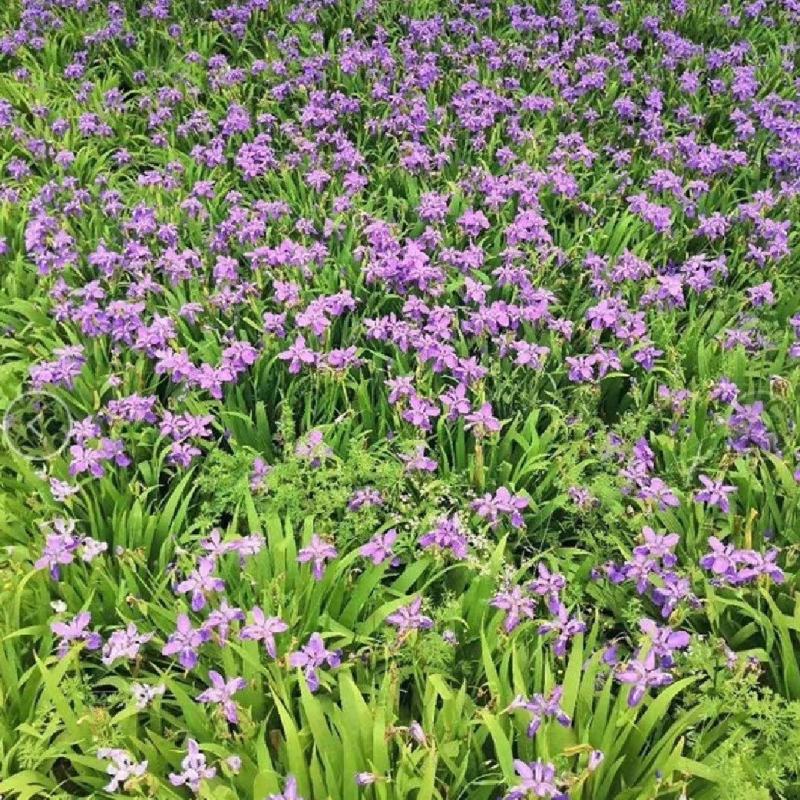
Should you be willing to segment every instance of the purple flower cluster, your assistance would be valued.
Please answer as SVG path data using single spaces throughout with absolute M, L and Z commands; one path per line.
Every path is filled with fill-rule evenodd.
M 338 675 L 398 670 L 397 659 L 412 658 L 421 685 L 431 664 L 473 656 L 476 630 L 503 617 L 484 647 L 537 645 L 558 667 L 594 616 L 616 630 L 596 651 L 633 707 L 680 675 L 694 622 L 721 591 L 746 598 L 754 586 L 786 602 L 791 548 L 770 547 L 766 527 L 792 523 L 792 471 L 800 482 L 790 366 L 800 357 L 796 262 L 800 159 L 797 0 L 756 0 L 742 4 L 655 3 L 646 13 L 632 0 L 538 4 L 457 0 L 397 9 L 374 0 L 338 5 L 331 0 L 99 3 L 86 0 L 23 0 L 0 37 L 5 89 L 1 99 L 0 264 L 4 277 L 4 368 L 34 389 L 62 397 L 75 418 L 61 451 L 20 474 L 19 485 L 44 494 L 7 505 L 31 524 L 36 575 L 20 583 L 22 617 L 50 591 L 63 598 L 43 629 L 57 656 L 85 659 L 93 670 L 132 674 L 136 708 L 144 713 L 173 679 L 187 681 L 227 735 L 262 728 L 276 697 L 291 707 L 299 687 L 320 691 L 343 660 L 338 644 L 365 646 Z M 563 798 L 603 763 L 585 742 L 583 778 L 569 777 L 539 735 L 536 753 L 555 761 L 518 761 L 508 800 Z M 254 771 L 245 753 L 211 763 L 197 741 L 185 736 L 186 755 L 168 780 L 180 793 L 213 794 L 220 778 Z M 563 686 L 514 700 L 532 737 L 551 721 L 570 727 Z M 145 761 L 118 748 L 103 748 L 112 791 L 156 792 Z M 286 545 L 254 532 L 266 516 L 307 512 L 316 526 L 296 541 L 286 524 Z M 402 748 L 429 747 L 434 771 L 446 769 L 441 733 L 410 722 Z M 401 786 L 384 765 L 356 775 L 356 786 Z M 262 671 L 273 690 L 249 708 L 251 676 Z M 300 800 L 298 782 L 290 775 L 275 800 Z M 400 714 L 411 718 L 420 702 L 414 685 Z M 591 792 L 619 792 L 622 770 Z M 27 540 L 14 534 L 10 555 L 26 559 Z M 639 621 L 640 635 L 627 632 L 631 602 Z M 382 460 L 377 470 L 363 470 L 362 454 Z M 764 499 L 773 483 L 787 496 Z
M 761 577 L 781 584 L 785 579 L 784 573 L 776 563 L 779 553 L 778 548 L 772 548 L 763 553 L 749 549 L 737 549 L 731 544 L 726 544 L 713 535 L 708 540 L 710 551 L 700 558 L 700 566 L 712 574 L 714 583 L 721 585 L 740 586 L 754 581 Z

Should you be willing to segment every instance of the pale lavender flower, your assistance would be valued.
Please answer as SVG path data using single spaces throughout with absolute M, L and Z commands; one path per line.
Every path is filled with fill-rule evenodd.
M 740 561 L 745 566 L 739 571 L 738 582 L 745 583 L 753 580 L 761 576 L 767 577 L 776 583 L 781 583 L 786 579 L 783 571 L 777 566 L 776 562 L 779 552 L 775 547 L 764 554 L 750 550 L 741 551 Z
M 674 651 L 686 649 L 692 641 L 690 635 L 684 631 L 676 631 L 668 626 L 660 626 L 653 620 L 643 617 L 639 622 L 640 629 L 649 639 L 649 647 L 661 667 L 668 668 L 672 665 Z
M 383 505 L 383 497 L 379 491 L 371 487 L 367 487 L 356 491 L 348 502 L 348 510 L 355 511 L 365 507 L 374 507 Z
M 306 345 L 306 341 L 303 335 L 298 335 L 294 343 L 285 351 L 279 353 L 278 358 L 285 361 L 289 361 L 289 373 L 298 375 L 304 366 L 311 366 L 316 364 L 319 355 Z
M 316 692 L 320 685 L 318 669 L 326 664 L 330 668 L 338 667 L 342 659 L 337 651 L 330 651 L 326 649 L 323 639 L 319 633 L 313 633 L 309 639 L 308 643 L 299 650 L 290 654 L 289 663 L 291 667 L 302 669 L 309 691 Z
M 511 704 L 508 710 L 525 710 L 532 715 L 527 731 L 529 737 L 534 737 L 544 720 L 551 718 L 555 719 L 562 727 L 570 727 L 572 720 L 561 707 L 560 703 L 563 696 L 563 687 L 557 685 L 547 697 L 541 694 L 536 694 L 529 700 L 523 696 L 518 696 Z
M 508 633 L 512 632 L 524 618 L 533 619 L 535 615 L 535 601 L 524 594 L 519 586 L 513 586 L 497 593 L 489 602 L 493 607 L 504 610 L 506 614 L 503 624 L 504 630 Z
M 224 761 L 225 765 L 228 769 L 233 775 L 237 775 L 240 773 L 242 766 L 242 759 L 238 756 L 234 755 L 229 757 Z
M 457 560 L 462 560 L 466 558 L 468 553 L 468 543 L 457 517 L 453 517 L 441 519 L 434 529 L 422 536 L 419 540 L 419 545 L 424 549 L 434 548 L 440 551 L 450 551 Z
M 244 627 L 239 634 L 241 640 L 263 641 L 268 654 L 273 658 L 277 658 L 277 650 L 274 635 L 287 631 L 289 627 L 286 622 L 277 617 L 267 617 L 261 608 L 255 606 L 251 611 L 252 623 Z
M 189 618 L 186 614 L 180 614 L 177 619 L 176 631 L 171 635 L 162 649 L 162 654 L 168 656 L 177 655 L 179 663 L 187 670 L 192 669 L 197 665 L 199 648 L 211 638 L 211 632 L 203 628 L 194 629 Z
M 587 767 L 588 772 L 595 772 L 603 762 L 605 757 L 603 752 L 599 750 L 592 750 L 589 755 Z
M 513 527 L 519 528 L 523 526 L 523 518 L 521 513 L 529 504 L 528 499 L 520 495 L 514 495 L 505 487 L 500 486 L 493 497 L 490 493 L 472 502 L 471 506 L 477 515 L 488 521 L 492 529 L 497 528 L 502 515 L 507 515 Z
M 407 633 L 412 630 L 425 629 L 429 629 L 433 627 L 433 620 L 429 617 L 422 614 L 421 611 L 422 597 L 417 597 L 409 604 L 400 608 L 386 618 L 388 623 L 398 628 L 401 634 Z
M 312 572 L 314 579 L 318 581 L 322 579 L 325 571 L 325 561 L 338 557 L 338 552 L 332 544 L 323 539 L 319 535 L 314 534 L 308 546 L 300 550 L 297 557 L 297 562 L 302 563 L 313 562 Z
M 530 591 L 536 594 L 547 598 L 548 604 L 558 599 L 560 593 L 566 586 L 566 580 L 563 575 L 556 573 L 551 573 L 547 566 L 544 562 L 539 562 L 537 567 L 538 577 L 531 582 L 528 587 Z
M 52 477 L 50 479 L 50 486 L 53 497 L 56 502 L 63 502 L 80 491 L 80 487 L 68 483 Z
M 51 631 L 61 638 L 56 652 L 62 658 L 68 653 L 70 642 L 81 641 L 85 642 L 88 650 L 98 650 L 102 645 L 102 638 L 98 633 L 89 631 L 88 626 L 91 621 L 91 613 L 85 611 L 78 614 L 70 621 L 59 621 L 51 623 Z
M 553 653 L 562 658 L 566 653 L 567 645 L 570 639 L 586 630 L 586 624 L 576 617 L 570 617 L 565 605 L 557 600 L 550 602 L 551 613 L 555 614 L 554 618 L 539 627 L 538 634 L 543 635 L 553 632 L 558 633 L 553 646 Z
M 169 773 L 169 782 L 175 786 L 187 786 L 194 794 L 198 794 L 203 781 L 213 779 L 217 773 L 216 767 L 208 767 L 205 756 L 200 750 L 199 744 L 193 739 L 189 739 L 187 745 L 187 754 L 181 762 L 181 773 Z
M 393 527 L 382 534 L 378 533 L 373 536 L 370 541 L 361 547 L 359 551 L 360 555 L 371 560 L 374 565 L 379 565 L 388 559 L 393 558 L 393 554 L 392 547 L 397 538 L 397 532 Z
M 252 491 L 258 491 L 262 486 L 267 476 L 268 476 L 272 469 L 262 457 L 256 457 L 253 462 L 251 470 L 250 481 L 250 487 Z
M 108 551 L 108 544 L 94 539 L 85 535 L 82 540 L 79 549 L 81 560 L 87 563 L 91 563 L 95 558 Z
M 120 788 L 124 789 L 127 782 L 143 777 L 146 773 L 148 765 L 148 760 L 137 762 L 127 751 L 114 748 L 100 748 L 97 754 L 100 759 L 112 761 L 105 770 L 111 777 L 110 782 L 103 788 L 108 792 L 117 792 Z
M 648 689 L 665 685 L 671 683 L 673 679 L 669 673 L 657 667 L 654 654 L 651 650 L 641 659 L 632 660 L 620 666 L 615 673 L 615 677 L 619 682 L 631 685 L 628 701 L 629 707 L 634 707 L 640 703 Z
M 722 484 L 722 481 L 716 481 L 705 475 L 699 475 L 699 480 L 703 485 L 704 488 L 695 494 L 695 500 L 704 503 L 715 506 L 725 513 L 729 512 L 729 502 L 728 495 L 736 491 L 736 486 Z
M 714 536 L 709 536 L 708 543 L 712 550 L 700 559 L 700 565 L 716 575 L 731 575 L 735 574 L 738 561 L 736 550 L 732 544 L 725 544 Z
M 652 478 L 642 484 L 640 491 L 638 496 L 643 500 L 655 502 L 660 510 L 664 511 L 668 508 L 674 508 L 680 506 L 680 500 L 663 480 L 659 478 Z
M 74 562 L 76 551 L 80 544 L 81 539 L 74 534 L 74 521 L 69 521 L 58 519 L 53 522 L 57 532 L 49 534 L 46 538 L 42 554 L 34 564 L 35 569 L 48 569 L 52 578 L 56 580 L 60 579 L 60 567 Z
M 424 445 L 419 445 L 411 455 L 401 454 L 400 459 L 406 463 L 406 472 L 435 472 L 439 463 L 435 460 L 426 456 Z
M 502 424 L 493 414 L 491 403 L 485 403 L 476 411 L 466 415 L 465 420 L 465 430 L 474 430 L 475 435 L 480 438 L 500 431 Z
M 222 674 L 210 669 L 209 676 L 212 685 L 197 696 L 197 701 L 205 703 L 212 703 L 220 705 L 228 722 L 232 724 L 238 724 L 238 712 L 236 704 L 232 698 L 235 693 L 246 688 L 247 684 L 245 678 L 235 677 L 226 681 Z
M 632 552 L 636 557 L 660 560 L 665 567 L 673 567 L 677 562 L 677 558 L 673 551 L 680 541 L 680 537 L 678 533 L 658 534 L 648 526 L 644 526 L 642 532 L 643 544 L 635 547 Z
M 296 445 L 295 452 L 296 455 L 309 461 L 310 465 L 315 468 L 320 466 L 325 460 L 333 455 L 333 450 L 324 443 L 323 434 L 320 430 L 312 430 Z
M 207 600 L 207 595 L 224 591 L 225 585 L 223 581 L 212 574 L 216 564 L 211 558 L 201 558 L 196 569 L 177 585 L 175 590 L 177 594 L 183 594 L 191 592 L 191 606 L 194 611 L 200 611 L 205 607 Z
M 230 627 L 233 622 L 242 622 L 245 618 L 244 612 L 237 607 L 233 607 L 228 604 L 227 600 L 223 600 L 218 608 L 211 611 L 203 626 L 207 630 L 217 630 L 217 642 L 222 646 L 227 645 Z
M 538 761 L 527 763 L 517 759 L 513 761 L 515 769 L 520 779 L 520 783 L 516 786 L 506 795 L 505 800 L 525 800 L 530 797 L 543 798 L 561 798 L 566 796 L 561 793 L 556 782 L 556 773 L 554 764 Z
M 118 659 L 123 658 L 127 660 L 136 659 L 142 646 L 149 642 L 153 637 L 152 633 L 144 634 L 139 632 L 135 623 L 129 623 L 126 629 L 114 631 L 108 639 L 102 649 L 101 661 L 105 666 L 110 666 Z
M 424 747 L 428 745 L 428 740 L 423 728 L 419 722 L 414 720 L 409 724 L 408 731 L 411 736 L 416 742 Z

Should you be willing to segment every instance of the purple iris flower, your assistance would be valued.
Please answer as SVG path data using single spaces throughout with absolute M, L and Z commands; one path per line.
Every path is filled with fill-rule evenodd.
M 236 704 L 232 698 L 235 693 L 246 688 L 247 684 L 245 679 L 238 677 L 227 680 L 218 672 L 210 669 L 209 676 L 211 687 L 202 692 L 196 699 L 200 702 L 220 705 L 228 722 L 238 724 L 238 712 Z
M 239 634 L 241 640 L 263 641 L 268 654 L 273 658 L 277 658 L 275 635 L 287 631 L 289 627 L 286 622 L 277 617 L 267 617 L 261 608 L 255 606 L 251 611 L 252 623 L 244 627 Z
M 216 563 L 210 558 L 201 558 L 196 569 L 176 586 L 176 593 L 181 594 L 191 593 L 191 606 L 194 611 L 200 611 L 205 607 L 207 600 L 207 595 L 225 590 L 225 585 L 223 581 L 212 574 Z
M 179 663 L 187 670 L 193 669 L 197 665 L 199 648 L 211 638 L 211 632 L 204 628 L 193 628 L 191 622 L 186 614 L 180 614 L 177 619 L 176 631 L 170 637 L 162 649 L 162 654 L 168 656 L 177 655 Z
M 421 611 L 422 597 L 418 597 L 407 605 L 402 607 L 387 617 L 387 622 L 396 627 L 401 634 L 420 629 L 428 629 L 433 627 L 433 620 L 429 617 L 422 614 Z
M 325 646 L 322 636 L 318 633 L 313 633 L 309 639 L 308 643 L 299 650 L 290 654 L 289 659 L 290 666 L 302 669 L 309 691 L 316 692 L 320 685 L 318 669 L 326 664 L 330 668 L 336 668 L 341 662 L 341 657 L 338 651 L 329 651 Z
M 312 572 L 314 579 L 318 581 L 322 579 L 324 574 L 326 561 L 337 557 L 338 552 L 332 544 L 326 541 L 316 534 L 314 534 L 308 546 L 301 549 L 298 554 L 297 561 L 301 563 L 313 562 Z

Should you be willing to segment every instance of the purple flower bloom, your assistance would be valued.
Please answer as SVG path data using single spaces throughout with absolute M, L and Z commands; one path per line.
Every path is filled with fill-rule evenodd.
M 728 495 L 736 491 L 736 486 L 725 485 L 720 481 L 716 481 L 705 475 L 699 475 L 699 479 L 704 488 L 695 494 L 695 500 L 704 503 L 715 506 L 725 513 L 729 513 L 729 504 Z
M 563 687 L 557 685 L 547 697 L 538 693 L 529 700 L 523 696 L 519 696 L 509 705 L 509 710 L 517 710 L 524 709 L 532 715 L 527 731 L 528 737 L 534 737 L 543 721 L 548 718 L 553 718 L 564 727 L 570 727 L 572 720 L 561 707 L 560 702 L 563 695 Z
M 553 645 L 553 653 L 560 657 L 566 656 L 567 645 L 570 639 L 586 630 L 586 624 L 576 617 L 570 617 L 567 608 L 558 599 L 550 600 L 550 609 L 554 617 L 551 621 L 540 626 L 538 632 L 541 636 L 553 632 L 558 634 Z
M 383 498 L 380 492 L 372 488 L 368 487 L 356 491 L 348 502 L 348 510 L 355 511 L 365 507 L 375 507 L 383 505 Z
M 677 558 L 673 551 L 681 539 L 678 533 L 664 534 L 658 534 L 648 526 L 644 526 L 642 530 L 642 536 L 644 543 L 634 548 L 632 553 L 639 559 L 651 559 L 660 560 L 665 567 L 673 567 L 677 562 Z
M 225 585 L 223 581 L 212 574 L 216 564 L 211 558 L 201 558 L 196 569 L 183 581 L 176 586 L 176 593 L 181 594 L 192 592 L 191 606 L 194 611 L 200 611 L 205 607 L 208 594 L 225 591 Z
M 467 414 L 465 418 L 466 422 L 465 427 L 466 430 L 474 430 L 476 436 L 481 437 L 489 436 L 489 434 L 499 432 L 502 426 L 501 422 L 493 415 L 491 403 L 486 402 L 477 411 Z
M 443 518 L 433 530 L 422 536 L 419 540 L 419 545 L 424 549 L 434 548 L 441 551 L 449 550 L 458 561 L 466 558 L 468 553 L 468 544 L 457 517 Z
M 248 640 L 263 641 L 268 654 L 273 658 L 278 657 L 274 635 L 287 631 L 289 627 L 283 620 L 277 617 L 267 617 L 260 607 L 254 607 L 251 611 L 253 622 L 242 629 L 239 635 L 241 640 Z
M 73 535 L 74 521 L 65 526 L 57 527 L 58 533 L 49 534 L 46 538 L 44 550 L 33 566 L 37 569 L 48 569 L 52 578 L 57 581 L 60 577 L 60 567 L 72 563 L 75 557 L 75 553 L 80 544 L 80 539 Z
M 524 617 L 531 619 L 535 618 L 535 603 L 533 599 L 523 594 L 518 585 L 497 593 L 489 603 L 494 607 L 507 611 L 503 626 L 506 632 L 510 633 L 518 626 Z
M 170 773 L 169 778 L 170 783 L 175 786 L 186 786 L 195 794 L 199 794 L 202 781 L 214 779 L 217 772 L 216 768 L 207 766 L 205 755 L 201 752 L 198 744 L 194 739 L 189 739 L 187 745 L 187 754 L 182 761 L 180 773 Z
M 643 484 L 639 493 L 639 497 L 644 500 L 655 502 L 662 511 L 668 508 L 680 506 L 680 500 L 664 482 L 659 478 L 653 478 Z
M 371 560 L 374 565 L 379 565 L 388 559 L 393 558 L 393 554 L 392 547 L 397 538 L 397 532 L 393 527 L 382 534 L 378 533 L 373 536 L 370 541 L 361 547 L 359 551 L 360 555 Z
M 521 782 L 506 795 L 505 800 L 525 800 L 530 797 L 559 799 L 567 797 L 558 789 L 555 768 L 553 764 L 538 761 L 526 763 L 516 758 L 513 764 Z
M 484 213 L 480 211 L 475 211 L 468 209 L 458 218 L 458 223 L 467 235 L 474 237 L 490 227 L 490 224 Z
M 544 562 L 539 562 L 537 567 L 538 575 L 529 585 L 529 590 L 534 593 L 547 598 L 548 603 L 552 603 L 557 601 L 561 591 L 566 587 L 566 579 L 561 575 L 557 573 L 551 573 Z
M 430 431 L 432 428 L 430 421 L 431 418 L 438 417 L 440 412 L 436 405 L 415 392 L 408 398 L 408 407 L 402 412 L 402 418 L 409 423 L 423 431 Z
M 418 597 L 407 605 L 402 607 L 387 617 L 387 622 L 396 627 L 401 634 L 420 629 L 429 629 L 433 627 L 433 620 L 421 613 L 422 598 Z
M 711 551 L 700 558 L 700 566 L 713 573 L 717 583 L 736 586 L 745 584 L 763 576 L 779 583 L 786 578 L 776 563 L 779 552 L 774 548 L 764 554 L 753 550 L 737 549 L 731 544 L 724 544 L 712 535 L 708 540 Z
M 325 460 L 333 455 L 333 450 L 324 443 L 323 435 L 321 431 L 317 430 L 312 430 L 296 445 L 295 454 L 299 457 L 308 460 L 311 466 L 315 468 L 319 467 Z
M 709 536 L 708 543 L 711 549 L 709 553 L 700 558 L 700 564 L 703 568 L 708 570 L 717 575 L 726 575 L 730 576 L 735 574 L 738 560 L 735 549 L 731 544 L 723 544 L 716 536 Z
M 639 622 L 640 628 L 650 641 L 650 648 L 662 667 L 669 668 L 672 664 L 674 651 L 687 648 L 691 642 L 691 636 L 686 631 L 675 631 L 667 626 L 659 626 L 655 621 L 643 617 Z
M 419 471 L 426 472 L 435 472 L 438 466 L 438 462 L 424 455 L 425 447 L 422 445 L 416 448 L 413 455 L 400 454 L 400 459 L 406 463 L 406 471 L 411 472 Z
M 662 619 L 669 618 L 680 602 L 686 600 L 693 604 L 697 604 L 696 598 L 692 595 L 690 583 L 688 579 L 671 572 L 661 574 L 661 585 L 652 589 L 651 596 L 653 602 L 661 608 Z
M 281 352 L 278 356 L 279 359 L 290 362 L 288 371 L 292 374 L 298 374 L 302 369 L 304 365 L 311 366 L 316 364 L 319 355 L 306 345 L 306 340 L 302 335 L 298 335 L 294 343 L 285 351 Z
M 104 788 L 106 792 L 116 793 L 130 781 L 132 783 L 137 779 L 145 776 L 149 761 L 136 762 L 132 756 L 125 750 L 110 748 L 102 748 L 97 751 L 98 758 L 111 761 L 106 770 L 111 777 L 110 781 Z
M 69 466 L 69 474 L 73 476 L 78 475 L 84 472 L 89 472 L 96 478 L 102 478 L 106 473 L 101 463 L 103 459 L 103 454 L 96 450 L 78 444 L 74 444 L 69 448 L 69 452 L 72 457 Z
M 265 479 L 270 473 L 272 468 L 260 457 L 256 457 L 253 462 L 250 478 L 250 487 L 252 491 L 258 491 L 261 487 Z
M 472 502 L 471 506 L 477 515 L 489 521 L 492 530 L 498 527 L 501 515 L 507 515 L 513 527 L 519 528 L 523 527 L 523 518 L 521 513 L 529 504 L 527 498 L 513 494 L 505 487 L 499 487 L 494 496 L 488 493 L 481 498 Z
M 212 703 L 220 705 L 228 722 L 238 724 L 238 714 L 237 707 L 232 698 L 235 693 L 246 688 L 247 682 L 242 678 L 237 677 L 226 681 L 224 677 L 214 670 L 209 670 L 209 676 L 212 686 L 198 695 L 197 700 L 204 703 Z
M 316 692 L 320 685 L 318 669 L 326 664 L 330 669 L 339 666 L 341 659 L 339 651 L 330 651 L 326 649 L 323 639 L 319 633 L 313 633 L 305 646 L 289 655 L 289 663 L 292 668 L 302 668 L 309 691 Z
M 771 282 L 768 281 L 758 285 L 747 289 L 747 294 L 751 304 L 756 307 L 773 305 L 776 301 Z
M 243 611 L 239 608 L 230 606 L 226 600 L 223 600 L 218 608 L 211 611 L 203 626 L 206 630 L 217 631 L 217 641 L 222 646 L 227 645 L 230 626 L 233 622 L 242 622 L 245 618 Z
M 180 614 L 177 619 L 176 631 L 170 637 L 162 649 L 162 654 L 168 656 L 177 655 L 179 663 L 187 670 L 193 669 L 197 665 L 199 648 L 211 638 L 211 632 L 204 628 L 193 628 L 191 622 L 186 614 Z
M 61 638 L 57 650 L 59 656 L 64 657 L 69 650 L 70 643 L 74 641 L 85 641 L 88 649 L 93 650 L 99 649 L 102 644 L 102 639 L 99 634 L 87 630 L 91 620 L 91 612 L 81 612 L 68 622 L 51 622 L 51 631 Z
M 651 650 L 643 659 L 632 660 L 620 666 L 615 673 L 615 677 L 619 682 L 632 685 L 628 700 L 629 707 L 634 707 L 640 703 L 648 689 L 665 685 L 671 683 L 673 679 L 671 675 L 656 666 L 655 655 Z
M 771 437 L 762 416 L 763 412 L 763 403 L 758 401 L 750 405 L 744 405 L 735 400 L 731 403 L 733 412 L 728 420 L 728 426 L 732 435 L 729 441 L 730 446 L 737 452 L 743 452 L 753 448 L 767 451 L 771 449 Z
M 153 637 L 153 633 L 141 634 L 134 623 L 129 623 L 126 629 L 114 631 L 107 640 L 102 649 L 101 661 L 106 666 L 110 666 L 119 658 L 130 660 L 136 659 L 142 646 L 150 641 Z
M 136 710 L 143 710 L 149 706 L 156 698 L 164 695 L 166 688 L 164 684 L 151 685 L 136 683 L 131 684 L 131 692 L 134 697 Z
M 416 742 L 424 747 L 428 746 L 428 740 L 424 730 L 418 721 L 414 720 L 409 725 L 408 730 L 409 734 Z
M 328 542 L 324 540 L 318 535 L 314 534 L 308 546 L 300 550 L 297 557 L 297 561 L 301 563 L 313 562 L 313 567 L 312 572 L 314 579 L 318 581 L 322 579 L 324 574 L 326 561 L 337 557 L 338 552 L 334 546 Z
M 779 554 L 778 549 L 772 548 L 765 554 L 749 550 L 740 551 L 740 561 L 744 565 L 738 576 L 738 583 L 747 583 L 761 576 L 767 577 L 776 583 L 782 583 L 785 579 L 784 573 L 775 563 Z

